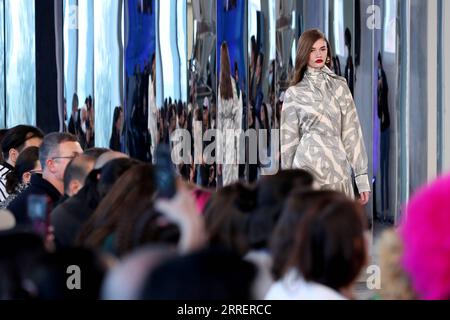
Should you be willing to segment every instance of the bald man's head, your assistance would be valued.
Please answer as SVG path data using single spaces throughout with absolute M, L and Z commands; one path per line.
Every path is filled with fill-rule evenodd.
M 114 159 L 125 158 L 129 158 L 129 156 L 123 153 L 114 151 L 109 151 L 104 153 L 97 159 L 97 160 L 95 163 L 94 169 L 100 169 L 108 162 Z
M 93 170 L 96 159 L 89 155 L 81 154 L 70 161 L 65 170 L 64 175 L 64 191 L 68 196 L 72 197 L 84 186 L 85 180 L 88 174 Z

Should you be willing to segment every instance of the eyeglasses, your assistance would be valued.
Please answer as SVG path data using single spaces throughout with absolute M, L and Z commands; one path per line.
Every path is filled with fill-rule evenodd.
M 34 170 L 30 170 L 29 173 L 31 174 L 38 173 L 36 174 L 41 174 L 42 172 L 42 170 L 36 170 L 38 169 Z
M 69 159 L 71 160 L 78 156 L 78 154 L 75 154 L 71 156 L 58 156 L 50 158 L 53 160 L 58 159 Z

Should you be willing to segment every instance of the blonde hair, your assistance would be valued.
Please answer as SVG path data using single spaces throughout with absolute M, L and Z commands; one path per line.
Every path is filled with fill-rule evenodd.
M 381 271 L 381 288 L 379 293 L 382 299 L 387 300 L 414 300 L 416 297 L 409 278 L 402 266 L 401 261 L 403 253 L 403 244 L 395 229 L 391 228 L 384 231 L 381 236 L 378 243 L 379 263 Z

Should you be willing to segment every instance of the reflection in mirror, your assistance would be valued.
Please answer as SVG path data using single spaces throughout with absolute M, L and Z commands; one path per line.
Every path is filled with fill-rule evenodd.
M 231 1 L 217 0 L 217 66 L 219 78 L 217 89 L 217 127 L 218 131 L 217 148 L 217 176 L 218 186 L 226 186 L 246 176 L 250 173 L 245 171 L 245 146 L 237 133 L 247 128 L 246 112 L 248 95 L 247 90 L 247 55 L 246 51 L 247 45 L 247 20 L 248 16 L 246 2 L 242 0 Z M 231 135 L 229 129 L 234 131 Z
M 100 147 L 109 147 L 115 150 L 123 150 L 123 139 L 121 139 L 123 117 L 114 117 L 114 110 L 123 109 L 123 44 L 123 0 L 112 0 L 108 2 L 84 0 L 63 0 L 63 15 L 64 77 L 65 130 L 77 136 L 81 145 L 85 149 L 95 146 Z
M 278 129 L 279 119 L 277 119 L 275 92 L 275 58 L 276 54 L 275 35 L 275 0 L 254 0 L 249 2 L 248 15 L 248 25 L 249 39 L 248 43 L 249 59 L 249 113 L 248 120 L 249 128 L 254 129 L 258 129 L 259 137 L 257 145 L 258 159 L 255 164 L 250 157 L 249 170 L 249 182 L 254 182 L 260 175 L 274 174 L 278 169 L 278 152 L 272 152 L 272 146 L 276 151 L 278 143 L 277 140 L 279 136 L 275 136 L 275 141 L 272 140 L 271 129 Z
M 380 7 L 383 17 L 383 23 L 380 30 L 375 30 L 375 39 L 373 51 L 376 59 L 374 67 L 374 72 L 373 76 L 376 95 L 376 104 L 374 115 L 373 139 L 374 145 L 373 149 L 375 186 L 374 191 L 375 198 L 374 205 L 374 215 L 380 221 L 393 223 L 396 219 L 396 190 L 390 186 L 398 185 L 397 180 L 397 160 L 399 152 L 396 146 L 397 142 L 397 137 L 399 130 L 398 126 L 399 122 L 395 107 L 397 103 L 396 98 L 399 94 L 398 86 L 396 80 L 399 74 L 399 64 L 396 39 L 398 34 L 397 25 L 397 1 L 391 0 L 380 1 Z
M 5 71 L 6 109 L 6 126 L 9 128 L 19 124 L 36 124 L 36 108 L 29 108 L 36 105 L 36 86 L 35 41 L 35 2 L 26 0 L 4 0 L 5 51 L 5 69 L 1 69 Z
M 77 136 L 83 149 L 95 146 L 95 112 L 93 95 L 94 91 L 94 9 L 93 2 L 88 0 L 65 0 L 63 4 L 64 17 L 64 93 L 66 104 L 66 127 L 69 132 Z
M 94 96 L 92 108 L 96 106 L 94 114 L 95 124 L 95 145 L 98 147 L 109 147 L 114 150 L 120 150 L 121 124 L 121 120 L 120 111 L 123 92 L 121 79 L 123 66 L 121 38 L 121 23 L 122 11 L 121 0 L 112 0 L 108 1 L 93 1 L 95 17 L 94 22 Z M 113 119 L 114 112 L 117 112 L 116 119 Z
M 355 67 L 355 30 L 355 19 L 354 10 L 356 9 L 354 0 L 345 1 L 341 0 L 334 0 L 330 2 L 329 31 L 329 40 L 333 50 L 333 70 L 336 74 L 346 78 L 350 90 L 354 96 Z
M 95 141 L 94 134 L 94 102 L 92 97 L 94 88 L 94 24 L 93 1 L 87 0 L 78 0 L 78 45 L 77 49 L 78 53 L 77 74 L 77 92 L 79 100 L 79 109 L 77 122 L 78 126 L 76 132 L 82 148 L 86 149 L 94 146 Z
M 172 148 L 176 148 L 175 152 L 179 152 L 184 151 L 178 143 L 178 137 L 173 137 L 172 134 L 180 134 L 176 129 L 187 129 L 187 94 L 188 90 L 187 81 L 187 34 L 186 13 L 187 7 L 185 1 L 167 0 L 156 2 L 157 10 L 156 25 L 157 23 L 156 44 L 156 77 L 157 81 L 156 92 L 156 104 L 150 106 L 151 114 L 151 132 L 159 130 L 160 134 L 159 139 L 155 134 L 154 139 L 152 133 L 152 151 L 154 155 L 154 146 L 157 143 L 171 144 Z M 184 162 L 177 164 L 177 168 L 178 173 L 187 179 L 189 176 L 190 162 L 190 158 Z M 158 119 L 156 123 L 153 119 Z
M 277 88 L 278 92 L 277 97 L 282 98 L 280 94 L 287 89 L 289 85 L 289 79 L 293 66 L 293 52 L 295 49 L 295 35 L 293 27 L 294 5 L 294 0 L 288 0 L 284 1 L 280 0 L 276 0 L 276 49 L 277 55 L 276 68 Z
M 152 64 L 153 57 L 155 54 L 155 28 L 156 24 L 155 1 L 149 0 L 128 0 L 125 13 L 125 78 L 125 103 L 124 114 L 125 150 L 130 156 L 143 161 L 152 161 L 151 148 L 151 134 L 149 128 L 149 111 L 147 106 L 149 105 L 149 97 L 154 99 L 153 92 L 149 86 L 153 69 Z
M 204 159 L 203 152 L 208 145 L 213 145 L 213 141 L 203 142 L 203 134 L 207 129 L 216 128 L 216 85 L 217 81 L 216 70 L 216 1 L 202 0 L 193 0 L 187 2 L 187 15 L 188 62 L 188 106 L 186 112 L 186 128 L 192 138 L 190 159 L 192 163 L 188 166 L 184 165 L 180 170 L 182 175 L 185 179 L 204 187 L 216 187 L 216 181 L 215 165 L 212 164 L 212 159 Z

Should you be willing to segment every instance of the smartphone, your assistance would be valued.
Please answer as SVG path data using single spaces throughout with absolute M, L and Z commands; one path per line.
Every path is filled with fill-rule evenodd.
M 44 195 L 30 195 L 28 198 L 28 216 L 31 221 L 34 231 L 40 235 L 45 238 L 48 232 L 49 223 L 48 216 L 48 198 Z
M 176 178 L 175 174 L 174 165 L 171 158 L 171 151 L 169 145 L 165 144 L 159 144 L 156 149 L 155 170 L 156 168 L 156 180 L 158 197 L 163 198 L 170 199 L 175 195 L 176 191 Z

